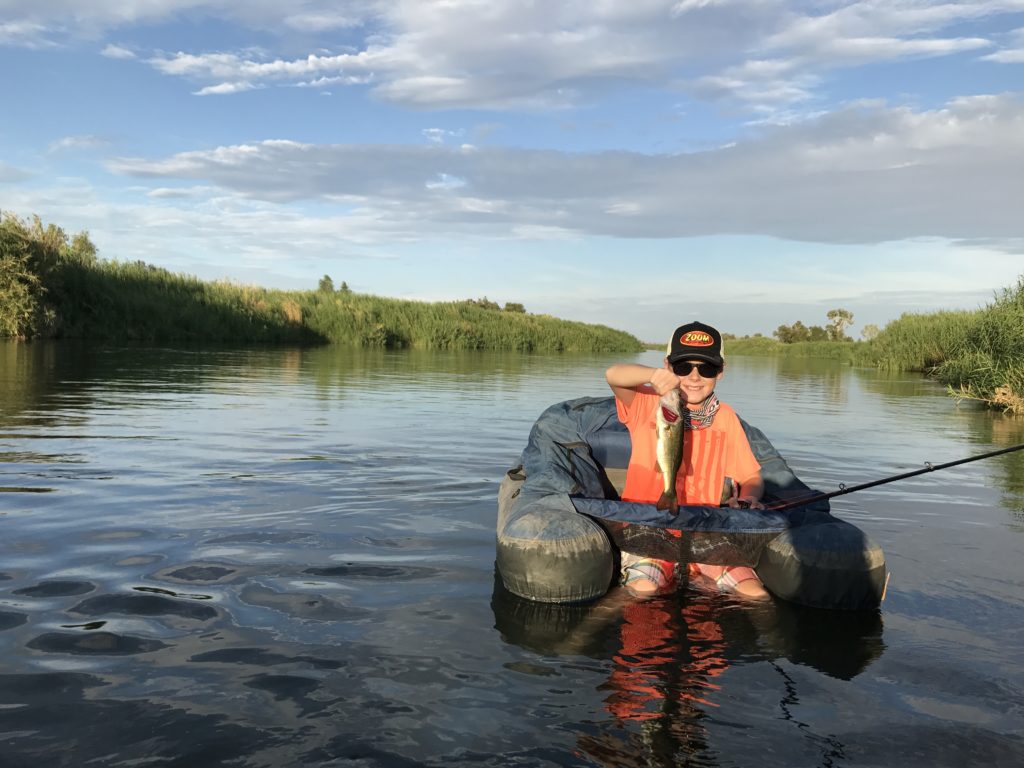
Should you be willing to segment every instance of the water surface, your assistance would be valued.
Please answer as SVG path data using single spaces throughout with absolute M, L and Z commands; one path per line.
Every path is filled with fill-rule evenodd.
M 1024 597 L 1024 451 L 839 497 L 832 510 L 865 530 L 885 548 L 893 578 L 881 612 L 864 614 L 805 610 L 780 602 L 754 608 L 692 591 L 644 603 L 615 602 L 582 608 L 533 605 L 504 593 L 494 574 L 495 495 L 502 473 L 516 462 L 535 417 L 549 404 L 572 397 L 603 394 L 608 357 L 301 349 L 165 349 L 4 343 L 0 356 L 0 765 L 447 766 L 451 765 L 1014 766 L 1024 763 Z M 1024 442 L 1024 422 L 949 400 L 940 387 L 915 375 L 887 375 L 820 362 L 735 357 L 718 393 L 768 435 L 805 482 L 824 491 Z

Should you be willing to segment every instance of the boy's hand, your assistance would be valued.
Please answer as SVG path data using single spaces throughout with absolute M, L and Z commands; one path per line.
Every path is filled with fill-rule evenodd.
M 681 384 L 680 378 L 670 370 L 663 368 L 657 368 L 653 370 L 649 383 L 656 393 L 660 396 L 674 389 L 679 389 Z
M 727 504 L 730 508 L 745 508 L 759 510 L 765 509 L 765 505 L 761 501 L 748 497 L 732 497 L 728 499 Z

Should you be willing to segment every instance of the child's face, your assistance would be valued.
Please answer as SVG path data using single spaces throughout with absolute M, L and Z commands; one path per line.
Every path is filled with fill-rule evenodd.
M 706 373 L 712 373 L 707 364 L 695 359 L 680 362 L 691 363 L 692 367 L 688 374 L 679 376 L 680 382 L 680 388 L 688 404 L 697 405 L 701 403 L 711 395 L 718 381 L 723 376 L 723 370 L 718 368 L 712 377 L 707 377 L 701 374 L 700 368 L 704 368 Z M 675 367 L 680 368 L 687 367 L 677 362 Z M 674 368 L 666 361 L 665 366 L 671 370 Z

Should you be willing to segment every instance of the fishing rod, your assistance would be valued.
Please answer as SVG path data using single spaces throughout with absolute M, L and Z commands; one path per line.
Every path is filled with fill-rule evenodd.
M 783 503 L 779 505 L 765 507 L 765 511 L 784 511 L 815 502 L 822 501 L 869 488 L 878 486 L 930 472 L 948 468 L 1024 449 L 1024 443 L 1013 446 L 958 460 L 936 465 L 926 462 L 924 468 L 849 487 L 841 484 L 839 490 L 827 493 L 821 493 Z

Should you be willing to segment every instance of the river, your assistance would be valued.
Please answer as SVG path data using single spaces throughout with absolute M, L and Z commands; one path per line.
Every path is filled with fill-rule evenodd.
M 0 341 L 0 766 L 760 766 L 1020 766 L 1024 760 L 1024 452 L 979 461 L 838 497 L 832 512 L 864 529 L 885 550 L 892 578 L 881 611 L 864 613 L 806 610 L 780 601 L 756 607 L 689 591 L 615 611 L 537 606 L 509 596 L 494 578 L 496 491 L 504 470 L 515 464 L 534 420 L 550 403 L 605 393 L 606 356 L 311 349 L 160 348 Z M 1024 422 L 948 398 L 941 387 L 914 374 L 885 374 L 827 362 L 735 357 L 718 388 L 720 396 L 769 437 L 806 484 L 827 491 L 1024 442 Z

